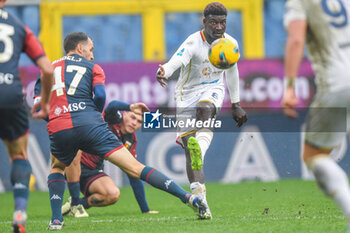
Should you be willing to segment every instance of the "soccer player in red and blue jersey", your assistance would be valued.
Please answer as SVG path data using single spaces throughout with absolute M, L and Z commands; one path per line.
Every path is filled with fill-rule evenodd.
M 93 57 L 93 41 L 83 32 L 73 32 L 64 39 L 64 48 L 67 55 L 53 62 L 55 81 L 52 90 L 50 105 L 49 121 L 47 127 L 49 133 L 51 153 L 54 157 L 48 181 L 52 216 L 48 229 L 53 230 L 61 229 L 63 225 L 63 217 L 61 211 L 62 201 L 65 185 L 65 178 L 63 174 L 65 167 L 70 165 L 79 150 L 105 158 L 120 168 L 129 175 L 135 178 L 140 178 L 148 183 L 177 197 L 184 203 L 188 204 L 198 210 L 198 216 L 202 215 L 206 207 L 202 202 L 200 198 L 185 191 L 172 180 L 153 168 L 143 165 L 135 159 L 116 136 L 109 129 L 100 112 L 104 108 L 105 96 L 104 86 L 105 76 L 100 66 L 86 59 L 89 55 Z M 137 114 L 150 110 L 142 103 L 121 105 L 121 110 L 131 111 Z
M 49 99 L 53 76 L 53 68 L 38 40 L 28 27 L 19 20 L 4 9 L 5 0 L 0 0 L 0 112 L 0 138 L 4 141 L 10 157 L 11 165 L 11 181 L 13 188 L 15 208 L 12 226 L 14 232 L 25 232 L 25 225 L 27 217 L 26 212 L 29 193 L 29 183 L 31 172 L 31 166 L 27 158 L 27 147 L 29 128 L 29 124 L 25 107 L 23 100 L 23 89 L 19 75 L 18 65 L 21 52 L 25 52 L 41 70 L 42 76 L 42 100 L 35 105 L 34 109 L 40 108 L 40 111 L 34 111 L 33 116 L 37 118 L 45 117 L 49 111 Z
M 92 206 L 106 206 L 111 205 L 118 201 L 120 196 L 120 191 L 113 181 L 104 171 L 104 159 L 101 157 L 83 152 L 82 151 L 81 158 L 80 191 L 85 195 L 81 202 L 84 208 L 86 209 Z M 133 157 L 137 158 L 136 148 L 137 140 L 135 132 L 142 126 L 143 119 L 142 116 L 129 111 L 124 111 L 123 113 L 119 111 L 120 105 L 124 105 L 125 103 L 113 100 L 106 108 L 104 118 L 108 124 L 110 129 L 118 138 L 130 152 Z M 143 183 L 140 179 L 134 178 L 128 175 L 129 181 L 142 213 L 156 214 L 159 211 L 151 211 L 146 200 Z M 62 206 L 62 215 L 69 214 L 78 217 L 76 209 L 72 203 L 72 197 L 70 197 L 67 202 Z

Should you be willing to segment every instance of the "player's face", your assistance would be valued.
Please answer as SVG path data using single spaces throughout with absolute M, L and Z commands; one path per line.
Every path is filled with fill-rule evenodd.
M 89 60 L 93 60 L 94 58 L 93 52 L 94 46 L 92 41 L 89 37 L 87 42 L 82 44 L 82 55 L 85 59 Z
M 226 16 L 224 15 L 210 15 L 203 19 L 204 28 L 204 32 L 207 40 L 210 44 L 215 40 L 219 38 L 222 38 L 224 33 L 226 29 Z
M 123 124 L 124 128 L 127 133 L 133 133 L 137 131 L 141 126 L 143 122 L 143 119 L 141 115 L 138 115 L 132 112 L 125 112 L 123 118 Z

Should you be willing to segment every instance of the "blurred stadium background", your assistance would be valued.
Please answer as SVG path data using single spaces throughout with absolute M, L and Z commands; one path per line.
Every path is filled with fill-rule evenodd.
M 90 1 L 8 0 L 6 9 L 25 22 L 40 39 L 50 59 L 53 60 L 63 56 L 62 40 L 67 34 L 74 31 L 84 31 L 93 38 L 95 47 L 95 61 L 105 69 L 107 101 L 117 99 L 128 102 L 142 101 L 153 108 L 174 106 L 173 91 L 176 80 L 172 79 L 167 89 L 162 89 L 155 79 L 155 75 L 158 65 L 168 60 L 184 40 L 192 33 L 202 28 L 202 11 L 209 0 L 140 0 Z M 232 132 L 216 133 L 206 157 L 205 172 L 208 181 L 233 183 L 249 180 L 274 181 L 285 178 L 311 178 L 300 159 L 301 142 L 303 135 L 301 126 L 286 118 L 278 111 L 271 111 L 278 108 L 283 92 L 283 58 L 286 35 L 283 26 L 284 0 L 221 0 L 229 10 L 227 22 L 227 33 L 237 38 L 240 45 L 241 57 L 239 68 L 241 79 L 241 103 L 249 111 L 249 120 L 247 125 L 239 130 L 232 127 Z M 175 142 L 175 133 L 163 132 L 151 133 L 139 131 L 138 136 L 138 156 L 139 160 L 164 172 L 179 183 L 186 184 L 185 158 L 181 149 Z M 39 190 L 47 190 L 46 180 L 49 169 L 49 143 L 45 121 L 31 119 L 31 131 L 28 151 L 36 182 L 35 187 Z M 296 90 L 301 100 L 300 107 L 307 107 L 314 93 L 313 74 L 309 63 L 306 59 L 302 64 Z M 32 107 L 33 88 L 38 71 L 29 58 L 23 55 L 20 62 L 22 79 L 28 107 Z M 4 146 L 1 142 L 0 147 L 1 160 L 0 167 L 0 193 L 10 189 L 9 164 Z M 347 142 L 344 137 L 344 144 L 332 153 L 349 175 L 349 160 Z M 128 185 L 127 179 L 120 170 L 106 164 L 106 169 L 119 186 Z M 227 97 L 223 106 L 229 107 L 229 101 Z M 223 117 L 231 118 L 224 113 Z

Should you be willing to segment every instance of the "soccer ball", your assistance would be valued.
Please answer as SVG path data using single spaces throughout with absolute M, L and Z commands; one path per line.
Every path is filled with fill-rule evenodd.
M 211 44 L 211 45 L 208 52 L 208 57 L 211 64 L 217 68 L 222 69 L 227 69 L 233 66 L 239 59 L 239 49 L 229 40 L 225 38 L 220 38 L 216 40 Z

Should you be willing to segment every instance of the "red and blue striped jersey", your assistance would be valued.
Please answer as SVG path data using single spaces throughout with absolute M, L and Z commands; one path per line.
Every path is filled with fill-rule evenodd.
M 18 65 L 21 52 L 25 52 L 34 62 L 40 57 L 46 55 L 40 43 L 31 30 L 18 19 L 0 7 L 0 108 L 10 108 L 22 106 L 23 100 L 23 89 L 19 74 Z
M 49 120 L 47 128 L 50 135 L 59 131 L 83 125 L 100 122 L 104 122 L 101 114 L 98 110 L 93 100 L 93 91 L 95 86 L 100 85 L 104 85 L 105 81 L 105 76 L 104 72 L 100 66 L 92 62 L 77 54 L 72 54 L 74 55 L 66 56 L 53 62 L 55 79 L 51 94 Z

